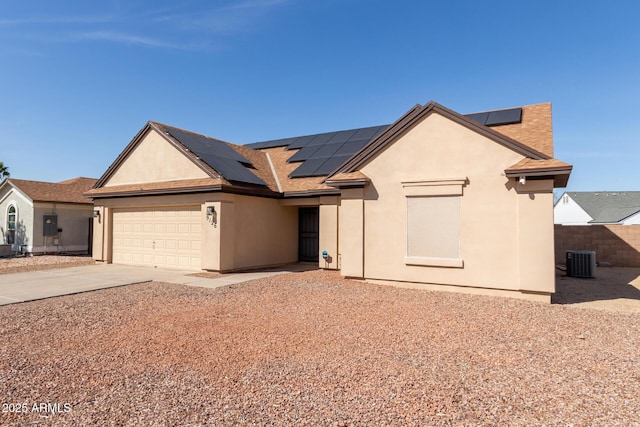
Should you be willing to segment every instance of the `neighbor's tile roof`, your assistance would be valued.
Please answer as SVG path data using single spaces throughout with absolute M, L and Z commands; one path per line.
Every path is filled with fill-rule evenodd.
M 606 192 L 566 192 L 572 199 L 594 219 L 590 223 L 618 223 L 632 215 L 640 211 L 640 191 L 614 192 Z
M 97 180 L 92 178 L 79 177 L 55 183 L 10 178 L 6 180 L 32 200 L 36 202 L 80 203 L 85 204 L 92 204 L 92 201 L 84 197 L 83 194 L 94 186 Z

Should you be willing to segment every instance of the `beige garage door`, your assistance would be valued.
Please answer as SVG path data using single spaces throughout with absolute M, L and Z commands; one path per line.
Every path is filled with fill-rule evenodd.
M 176 268 L 201 268 L 201 211 L 199 206 L 187 207 L 141 208 L 116 209 L 113 214 L 113 263 Z

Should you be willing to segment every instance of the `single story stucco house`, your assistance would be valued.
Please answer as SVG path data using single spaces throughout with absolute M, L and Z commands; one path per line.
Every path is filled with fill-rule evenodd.
M 34 254 L 49 253 L 77 253 L 88 254 L 90 247 L 93 207 L 92 201 L 82 195 L 93 187 L 97 179 L 79 177 L 56 183 L 7 178 L 0 185 L 0 242 L 8 253 L 22 252 Z
M 446 288 L 550 301 L 554 288 L 553 188 L 566 186 L 572 166 L 553 158 L 550 103 L 462 115 L 433 102 L 413 107 L 393 124 L 241 145 L 235 145 L 153 121 L 146 124 L 85 196 L 92 198 L 98 213 L 94 220 L 93 256 L 100 261 L 141 265 L 226 271 L 263 267 L 299 261 L 316 261 L 321 268 L 338 269 L 344 276 L 425 288 Z

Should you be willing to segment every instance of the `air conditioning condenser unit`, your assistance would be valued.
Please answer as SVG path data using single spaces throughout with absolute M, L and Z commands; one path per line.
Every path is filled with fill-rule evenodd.
M 574 250 L 566 251 L 566 274 L 568 277 L 589 278 L 594 278 L 596 269 L 596 255 L 595 251 L 583 250 L 576 251 Z

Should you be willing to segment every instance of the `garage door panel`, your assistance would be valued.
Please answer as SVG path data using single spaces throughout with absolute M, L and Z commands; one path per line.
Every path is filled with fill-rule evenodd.
M 117 263 L 180 268 L 201 268 L 200 252 L 201 248 L 201 210 L 199 206 L 184 207 L 115 209 L 113 216 L 113 261 Z

